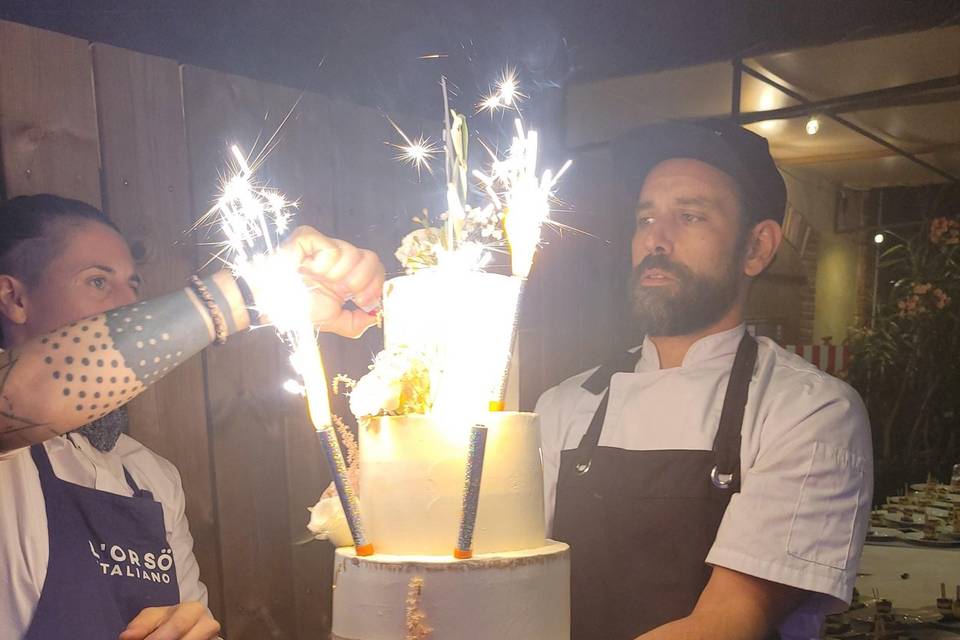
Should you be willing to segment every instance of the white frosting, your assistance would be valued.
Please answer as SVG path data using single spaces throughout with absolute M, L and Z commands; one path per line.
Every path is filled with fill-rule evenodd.
M 433 413 L 485 411 L 490 400 L 495 400 L 500 378 L 509 356 L 512 328 L 521 282 L 518 278 L 476 271 L 449 271 L 425 269 L 412 276 L 403 276 L 389 280 L 384 286 L 383 309 L 385 347 L 392 348 L 411 345 L 435 358 L 444 374 L 435 381 Z
M 550 541 L 545 546 L 516 552 L 476 556 L 470 560 L 455 560 L 449 556 L 398 556 L 378 554 L 364 558 L 356 557 L 352 548 L 337 549 L 335 561 L 333 610 L 333 639 L 338 640 L 402 640 L 406 639 L 407 597 L 411 580 L 416 577 L 422 581 L 417 606 L 431 630 L 429 640 L 569 640 L 569 549 L 566 544 Z
M 450 556 L 456 545 L 460 516 L 470 425 L 445 424 L 431 416 L 378 417 L 360 426 L 360 498 L 362 518 L 368 538 L 381 554 Z M 544 544 L 545 534 L 539 419 L 531 413 L 497 412 L 483 415 L 488 431 L 473 549 L 478 554 L 540 547 Z

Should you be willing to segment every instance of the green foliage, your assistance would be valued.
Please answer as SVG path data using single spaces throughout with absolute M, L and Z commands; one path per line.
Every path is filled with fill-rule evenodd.
M 960 220 L 942 217 L 929 220 L 915 236 L 895 237 L 895 244 L 880 256 L 882 271 L 893 275 L 889 297 L 878 304 L 872 327 L 854 329 L 847 340 L 852 354 L 847 379 L 863 396 L 870 415 L 873 432 L 877 483 L 875 495 L 878 499 L 893 493 L 906 482 L 924 481 L 930 471 L 942 480 L 948 480 L 951 465 L 960 461 Z

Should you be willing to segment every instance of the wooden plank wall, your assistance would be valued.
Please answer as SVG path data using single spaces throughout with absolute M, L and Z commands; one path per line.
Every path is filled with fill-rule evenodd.
M 102 205 L 124 232 L 145 276 L 145 294 L 150 297 L 183 285 L 185 278 L 207 262 L 210 252 L 185 230 L 212 202 L 231 142 L 248 148 L 269 136 L 301 95 L 293 90 L 85 41 L 0 20 L 0 167 L 6 197 L 47 191 Z M 331 548 L 325 543 L 304 543 L 307 510 L 330 481 L 301 400 L 282 391 L 278 384 L 290 376 L 286 354 L 269 329 L 248 333 L 187 362 L 131 405 L 131 433 L 180 468 L 196 552 L 213 610 L 231 640 L 323 638 L 330 624 Z M 301 201 L 300 221 L 379 252 L 390 268 L 397 268 L 391 254 L 420 208 L 442 202 L 442 189 L 395 163 L 383 143 L 394 135 L 378 111 L 306 93 L 282 132 L 283 140 L 263 166 L 260 176 Z M 322 346 L 329 371 L 361 375 L 383 339 L 376 329 L 357 342 L 324 336 Z M 402 123 L 415 131 L 432 125 L 408 119 Z M 336 397 L 334 409 L 345 415 L 345 400 Z
M 10 195 L 47 191 L 99 205 L 101 201 L 99 175 L 99 147 L 92 81 L 92 64 L 88 45 L 85 41 L 7 22 L 0 22 L 0 151 L 6 191 Z
M 104 45 L 93 45 L 94 75 L 102 167 L 103 200 L 106 210 L 127 238 L 144 279 L 143 296 L 149 298 L 180 288 L 195 268 L 198 253 L 183 231 L 191 225 L 190 186 L 180 87 L 180 69 L 176 62 Z M 209 475 L 210 457 L 201 357 L 193 357 L 130 404 L 132 436 L 176 464 L 180 471 L 200 570 L 209 591 L 211 610 L 222 610 L 220 568 L 217 559 L 217 533 L 212 484 Z

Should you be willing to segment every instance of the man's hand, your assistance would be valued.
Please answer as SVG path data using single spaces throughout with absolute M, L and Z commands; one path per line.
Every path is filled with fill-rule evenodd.
M 118 640 L 210 640 L 216 638 L 221 626 L 209 613 L 204 605 L 196 601 L 189 601 L 174 606 L 146 608 L 137 615 L 120 635 Z
M 384 267 L 375 253 L 358 248 L 347 242 L 325 236 L 310 226 L 300 226 L 284 242 L 283 249 L 292 252 L 299 265 L 300 271 L 312 289 L 311 311 L 314 324 L 323 330 L 349 337 L 358 337 L 369 327 L 376 323 L 376 310 L 381 296 L 385 272 Z M 359 307 L 374 310 L 370 312 L 360 309 L 344 309 L 344 303 L 350 299 Z

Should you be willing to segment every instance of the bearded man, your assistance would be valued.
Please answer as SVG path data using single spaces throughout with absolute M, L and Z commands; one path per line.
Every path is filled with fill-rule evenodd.
M 763 138 L 726 122 L 707 125 L 671 124 L 654 127 L 635 140 L 635 154 L 651 170 L 639 171 L 629 293 L 634 320 L 645 336 L 641 345 L 609 363 L 566 380 L 542 395 L 535 410 L 541 415 L 547 523 L 553 537 L 572 546 L 572 640 L 690 639 L 743 640 L 819 638 L 824 614 L 845 608 L 851 597 L 872 499 L 872 451 L 867 415 L 857 392 L 765 338 L 755 338 L 746 331 L 743 312 L 752 281 L 770 265 L 781 242 L 787 191 Z

